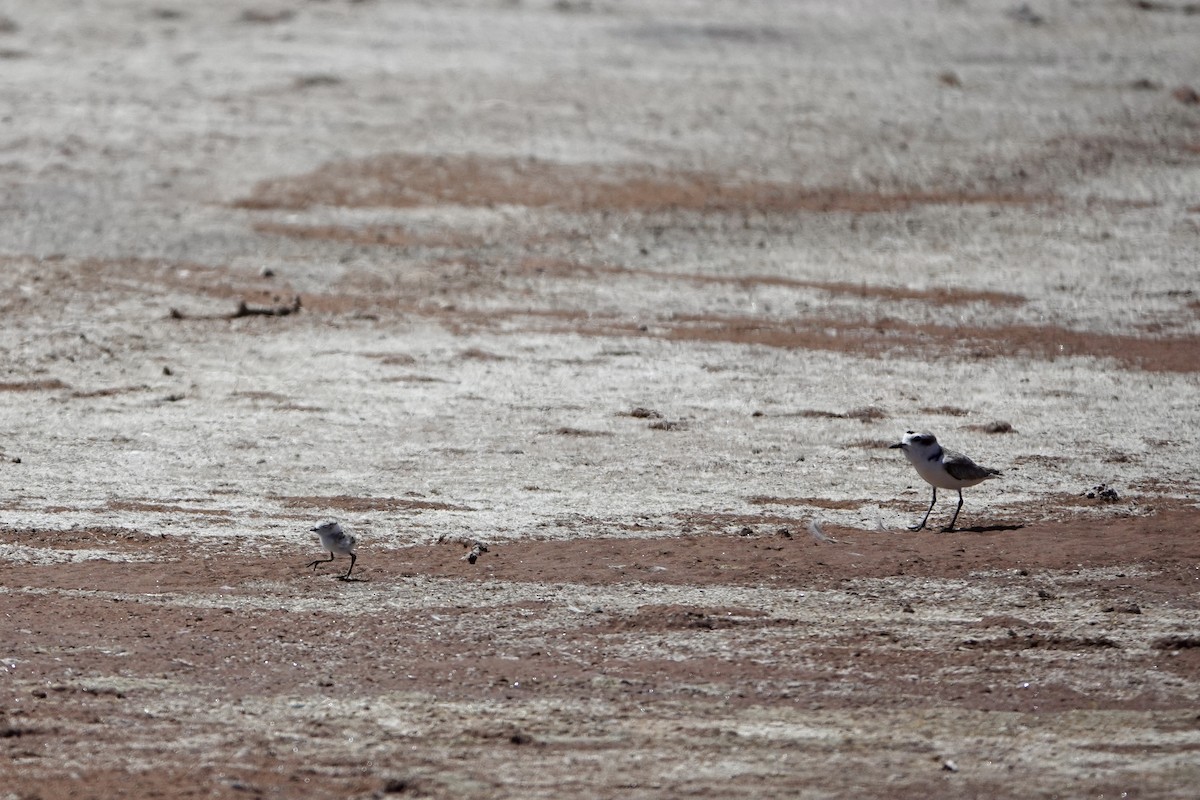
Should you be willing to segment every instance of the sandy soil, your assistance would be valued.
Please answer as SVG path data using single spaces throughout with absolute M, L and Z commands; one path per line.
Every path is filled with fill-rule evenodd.
M 0 615 L 0 799 L 44 797 L 1086 797 L 1192 797 L 1200 777 L 1200 289 L 1196 288 L 1200 230 L 1200 13 L 1181 2 L 603 2 L 599 0 L 94 2 L 0 5 Z M 926 429 L 1005 475 L 966 492 L 959 531 L 938 533 L 957 499 L 944 492 L 927 532 L 908 532 L 929 503 L 929 489 L 890 445 L 907 429 Z M 333 517 L 361 538 L 357 568 L 306 566 L 322 554 L 309 526 Z

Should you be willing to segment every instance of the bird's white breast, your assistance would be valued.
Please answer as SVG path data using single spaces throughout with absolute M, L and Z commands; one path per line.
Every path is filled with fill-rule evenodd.
M 923 480 L 935 487 L 946 489 L 958 489 L 974 484 L 955 479 L 946 471 L 941 458 L 930 460 L 926 452 L 917 453 L 905 451 L 905 454 Z

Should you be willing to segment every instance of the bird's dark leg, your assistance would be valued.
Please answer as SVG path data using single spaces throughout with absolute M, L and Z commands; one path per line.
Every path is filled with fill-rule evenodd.
M 351 559 L 351 563 L 349 568 L 344 576 L 342 576 L 342 580 L 348 580 L 353 569 L 355 565 L 356 559 L 356 555 L 353 553 L 349 553 Z
M 924 528 L 928 519 L 928 518 L 936 503 L 937 498 L 936 487 L 933 487 L 933 494 L 930 506 L 921 522 L 915 526 L 909 526 L 909 530 L 918 531 Z
M 318 564 L 328 563 L 334 560 L 334 554 L 330 551 L 328 559 L 318 559 L 311 562 L 308 566 L 315 569 Z
M 953 531 L 955 522 L 963 504 L 963 499 L 960 488 L 958 491 L 959 498 L 957 507 L 949 525 L 942 529 L 945 532 Z

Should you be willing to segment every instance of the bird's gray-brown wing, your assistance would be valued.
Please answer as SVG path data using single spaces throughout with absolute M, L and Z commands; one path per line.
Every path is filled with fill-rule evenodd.
M 999 471 L 979 466 L 964 454 L 946 450 L 943 463 L 946 470 L 954 479 L 962 481 L 979 481 L 1002 474 Z

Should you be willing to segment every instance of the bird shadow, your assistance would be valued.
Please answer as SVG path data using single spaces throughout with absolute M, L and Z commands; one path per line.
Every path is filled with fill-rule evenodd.
M 997 524 L 995 525 L 986 525 L 956 528 L 951 531 L 944 531 L 942 532 L 961 533 L 992 533 L 1022 530 L 1026 526 L 1022 524 Z
M 349 577 L 345 575 L 335 575 L 333 579 L 343 582 L 369 582 L 370 579 L 355 577 Z M 315 576 L 321 574 L 315 572 L 311 573 Z M 311 567 L 313 565 L 310 564 L 305 566 Z M 324 561 L 323 561 L 319 563 L 329 563 Z

